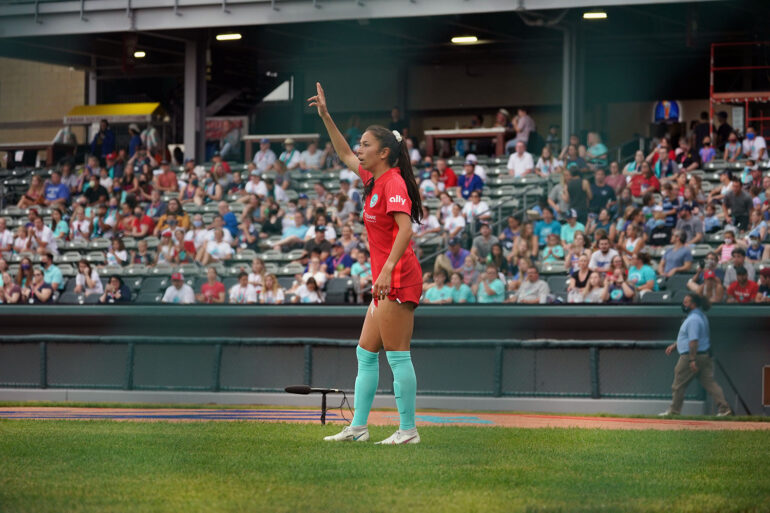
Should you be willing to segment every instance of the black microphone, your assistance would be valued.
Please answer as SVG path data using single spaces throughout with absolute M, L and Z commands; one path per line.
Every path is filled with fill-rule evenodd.
M 337 389 L 327 388 L 312 388 L 307 385 L 295 385 L 293 386 L 288 386 L 285 388 L 285 392 L 290 393 L 303 395 L 307 395 L 311 393 L 320 393 L 324 394 L 329 393 L 341 393 L 341 390 Z

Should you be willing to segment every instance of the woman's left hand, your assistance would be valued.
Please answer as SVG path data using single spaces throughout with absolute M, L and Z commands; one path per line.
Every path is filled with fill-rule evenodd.
M 391 277 L 391 273 L 385 269 L 383 269 L 377 279 L 373 286 L 372 291 L 373 297 L 379 300 L 387 298 L 390 291 Z

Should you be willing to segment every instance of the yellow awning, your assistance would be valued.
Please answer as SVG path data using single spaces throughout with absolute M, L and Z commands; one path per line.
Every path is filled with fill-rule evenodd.
M 89 105 L 83 105 L 74 107 L 64 118 L 64 124 L 69 125 L 98 123 L 100 120 L 105 119 L 109 122 L 116 124 L 141 123 L 160 120 L 165 113 L 161 107 L 160 103 L 132 103 Z

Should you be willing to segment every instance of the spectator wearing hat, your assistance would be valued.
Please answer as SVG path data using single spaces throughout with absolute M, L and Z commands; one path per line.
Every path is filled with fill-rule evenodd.
M 690 205 L 684 204 L 678 209 L 678 219 L 674 229 L 680 230 L 686 235 L 686 244 L 696 244 L 702 242 L 704 235 L 704 226 L 702 220 L 698 217 L 692 215 L 692 209 Z
M 421 302 L 428 304 L 449 304 L 453 302 L 452 295 L 452 288 L 447 283 L 447 272 L 443 269 L 438 269 L 433 275 L 434 284 L 424 293 Z
M 225 120 L 223 123 L 223 128 L 222 130 L 223 136 L 220 140 L 219 149 L 220 154 L 223 160 L 240 162 L 243 160 L 241 152 L 241 141 L 240 130 L 229 120 Z
M 499 239 L 491 234 L 491 230 L 489 224 L 483 220 L 480 224 L 480 234 L 476 236 L 473 240 L 471 251 L 475 258 L 482 261 L 485 261 L 490 253 L 492 246 L 499 243 Z
M 724 301 L 725 297 L 725 289 L 714 269 L 706 269 L 701 272 L 702 276 L 700 283 L 696 282 L 697 275 L 690 279 L 687 284 L 687 289 L 707 298 L 710 303 L 720 303 Z
M 115 152 L 105 155 L 105 167 L 102 169 L 107 171 L 107 176 L 116 187 L 119 184 L 124 172 L 125 162 L 118 159 L 118 156 Z M 113 190 L 113 187 L 108 187 L 109 190 Z
M 759 275 L 758 292 L 755 301 L 758 303 L 770 303 L 770 267 L 767 267 L 760 270 Z
M 129 158 L 134 156 L 136 152 L 138 147 L 142 145 L 141 135 L 141 131 L 136 123 L 131 123 L 128 128 L 129 133 L 130 137 L 128 148 L 128 154 Z
M 332 247 L 332 243 L 326 237 L 326 228 L 323 224 L 313 227 L 313 237 L 305 241 L 304 248 L 307 255 L 311 255 L 313 252 L 317 252 L 324 261 L 326 260 L 331 253 Z
M 154 189 L 163 192 L 176 192 L 180 188 L 177 180 L 176 173 L 172 170 L 168 161 L 164 159 L 161 162 L 161 174 L 155 176 L 153 180 L 153 185 Z
M 725 215 L 725 223 L 734 225 L 740 230 L 748 229 L 749 224 L 749 214 L 753 207 L 753 200 L 749 193 L 743 190 L 740 179 L 736 176 L 732 181 L 730 191 L 724 195 L 723 202 L 723 208 Z
M 666 250 L 661 259 L 658 268 L 658 273 L 663 276 L 670 277 L 678 273 L 688 272 L 692 266 L 693 258 L 691 248 L 685 245 L 686 241 L 686 235 L 680 230 L 675 230 L 672 235 L 672 246 Z
M 585 226 L 577 220 L 578 215 L 576 209 L 567 209 L 566 214 L 567 222 L 561 226 L 559 233 L 561 241 L 565 248 L 568 248 L 574 241 L 576 231 L 585 233 Z
M 727 288 L 727 303 L 749 303 L 754 302 L 758 293 L 758 284 L 749 279 L 747 269 L 742 266 L 735 267 L 736 280 L 731 283 Z
M 550 290 L 547 283 L 539 278 L 538 269 L 534 266 L 530 266 L 526 272 L 526 279 L 521 282 L 516 297 L 515 302 L 521 304 L 545 304 Z
M 444 269 L 448 274 L 460 271 L 465 263 L 466 258 L 470 255 L 469 251 L 461 247 L 461 243 L 459 237 L 454 237 L 449 240 L 449 247 L 447 251 L 437 257 L 434 266 L 434 273 L 440 269 Z
M 248 273 L 241 271 L 238 276 L 238 283 L 232 286 L 229 292 L 229 304 L 253 304 L 257 303 L 257 290 L 248 280 Z
M 735 247 L 732 249 L 730 262 L 725 271 L 723 281 L 725 287 L 729 288 L 729 286 L 737 280 L 737 269 L 740 267 L 744 268 L 747 272 L 748 279 L 751 281 L 755 280 L 756 273 L 754 265 L 746 260 L 746 251 L 740 247 Z
M 91 143 L 91 154 L 99 157 L 103 157 L 106 155 L 115 151 L 115 136 L 106 119 L 102 119 L 100 122 L 100 128 L 94 136 Z
M 511 115 L 509 111 L 504 108 L 500 108 L 496 114 L 494 127 L 501 127 L 507 130 L 512 130 L 513 126 L 511 122 Z
M 111 275 L 104 289 L 104 293 L 100 296 L 99 301 L 101 303 L 106 304 L 127 303 L 131 301 L 131 292 L 128 286 L 126 286 L 120 277 L 116 275 Z
M 277 162 L 275 163 L 274 168 L 277 166 L 282 166 L 279 171 L 287 170 L 289 171 L 297 169 L 300 167 L 301 159 L 301 153 L 295 148 L 295 144 L 293 138 L 288 138 L 284 140 L 284 150 L 280 155 Z
M 260 145 L 259 149 L 255 154 L 253 158 L 253 162 L 256 166 L 256 170 L 261 174 L 271 169 L 276 161 L 276 154 L 271 150 L 270 140 L 266 138 L 262 138 L 260 141 Z
M 44 187 L 44 204 L 51 208 L 59 207 L 66 208 L 70 198 L 70 191 L 68 186 L 61 182 L 61 171 L 56 169 L 52 172 L 50 180 L 47 181 Z
M 162 303 L 179 304 L 195 304 L 195 297 L 193 289 L 189 285 L 184 282 L 184 276 L 180 273 L 172 273 L 171 280 L 171 285 L 166 290 L 161 300 Z
M 471 160 L 466 160 L 464 164 L 463 173 L 457 180 L 457 187 L 461 195 L 464 199 L 468 199 L 473 191 L 477 191 L 481 192 L 484 186 L 483 180 L 475 172 L 476 163 Z
M 325 261 L 326 271 L 328 278 L 341 277 L 346 277 L 351 275 L 351 268 L 354 262 L 350 255 L 345 252 L 343 244 L 338 241 L 332 245 L 331 254 Z

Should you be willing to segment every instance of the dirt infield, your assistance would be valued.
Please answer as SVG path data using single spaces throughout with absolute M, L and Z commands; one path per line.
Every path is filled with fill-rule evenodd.
M 770 430 L 770 422 L 740 422 L 722 421 L 572 416 L 562 415 L 487 413 L 418 412 L 416 416 L 417 424 L 423 426 L 429 425 L 531 428 L 568 428 L 654 430 Z M 29 407 L 2 407 L 0 411 L 0 419 L 70 420 L 164 421 L 186 422 L 203 421 L 234 421 L 239 420 L 269 422 L 287 422 L 320 423 L 320 411 L 304 409 L 295 410 L 279 409 L 137 409 L 103 408 Z M 391 411 L 372 411 L 369 420 L 372 425 L 397 425 L 398 413 Z M 337 410 L 327 412 L 327 422 L 346 422 Z

